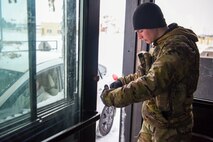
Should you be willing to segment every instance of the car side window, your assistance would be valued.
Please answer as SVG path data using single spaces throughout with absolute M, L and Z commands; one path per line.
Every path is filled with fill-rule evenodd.
M 39 90 L 41 88 L 48 93 L 53 96 L 57 95 L 57 94 L 59 91 L 59 87 L 58 83 L 59 81 L 57 77 L 57 71 L 56 73 L 55 69 L 51 69 L 53 70 L 50 70 L 40 74 L 40 75 L 37 76 L 37 90 Z
M 64 80 L 63 81 L 62 74 L 63 73 L 61 69 L 62 66 L 59 66 L 41 73 L 38 75 L 37 76 L 36 82 L 37 96 L 37 103 L 38 107 L 44 106 L 49 104 L 53 102 L 55 102 L 64 98 L 64 89 L 62 85 Z
M 17 72 L 8 70 L 0 69 L 0 97 L 6 90 L 7 89 L 16 81 L 16 80 L 22 76 L 22 73 L 21 72 Z
M 30 99 L 29 86 L 28 82 L 19 88 L 17 90 L 11 97 L 13 101 L 11 102 L 9 104 L 11 103 L 12 107 L 11 106 L 12 110 L 16 110 L 14 111 L 14 115 L 15 115 L 19 113 L 23 113 L 25 109 L 26 110 L 29 112 L 30 108 Z M 14 103 L 12 103 L 13 102 L 14 100 Z
M 7 100 L 0 108 L 0 122 L 3 122 L 14 118 L 15 117 L 20 116 L 22 114 L 29 112 L 30 108 L 30 104 L 29 88 L 27 81 L 26 83 L 19 87 Z

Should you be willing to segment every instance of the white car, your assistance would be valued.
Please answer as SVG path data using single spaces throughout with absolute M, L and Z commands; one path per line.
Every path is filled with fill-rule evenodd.
M 26 52 L 22 54 L 17 55 L 21 55 L 15 59 L 13 58 L 1 57 L 2 59 L 0 65 L 0 75 L 2 80 L 0 90 L 0 123 L 11 119 L 29 112 L 30 111 L 29 78 L 28 61 L 24 60 L 26 56 Z M 38 108 L 64 98 L 64 94 L 63 92 L 64 88 L 63 84 L 64 80 L 63 75 L 64 77 L 63 66 L 63 61 L 60 57 L 56 59 L 51 58 L 47 59 L 48 58 L 41 58 L 43 57 L 47 57 L 48 53 L 44 56 L 41 52 L 38 57 L 36 69 L 37 73 L 36 77 L 37 101 L 37 106 Z M 57 57 L 56 55 L 52 56 L 53 57 Z
M 0 70 L 0 78 L 5 81 L 0 81 L 0 123 L 2 123 L 19 116 L 26 114 L 30 112 L 29 74 L 28 60 L 27 62 L 28 57 L 26 53 L 19 53 L 16 55 L 15 54 L 1 55 Z M 65 98 L 64 91 L 64 67 L 63 58 L 59 56 L 53 52 L 48 52 L 38 51 L 37 56 L 36 76 L 37 94 L 37 106 L 38 108 L 60 100 Z M 101 102 L 100 95 L 107 80 L 112 80 L 112 78 L 108 78 L 107 71 L 106 67 L 100 64 L 98 66 L 98 73 L 100 80 L 98 83 L 98 94 L 97 98 L 98 102 L 97 106 L 98 110 L 101 115 L 99 122 L 98 120 L 97 135 L 99 136 L 103 136 L 107 135 L 110 131 L 113 123 L 115 112 L 115 107 L 107 107 Z M 11 66 L 12 63 L 15 66 Z

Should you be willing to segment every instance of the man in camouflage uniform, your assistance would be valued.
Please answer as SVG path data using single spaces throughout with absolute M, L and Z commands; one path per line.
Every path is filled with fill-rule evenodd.
M 168 26 L 167 26 L 160 8 L 155 3 L 143 3 L 135 11 L 133 17 L 133 22 L 134 28 L 138 34 L 138 38 L 143 40 L 149 44 L 153 43 L 153 53 L 151 53 L 151 57 L 152 63 L 148 72 L 131 74 L 120 78 L 111 84 L 109 90 L 104 90 L 101 96 L 103 103 L 108 106 L 123 107 L 136 102 L 143 102 L 142 109 L 142 114 L 143 122 L 141 130 L 139 134 L 138 142 L 189 142 L 191 138 L 191 134 L 193 125 L 193 119 L 192 108 L 193 94 L 196 89 L 199 75 L 199 52 L 195 43 L 199 40 L 196 35 L 192 30 L 181 27 L 174 23 Z

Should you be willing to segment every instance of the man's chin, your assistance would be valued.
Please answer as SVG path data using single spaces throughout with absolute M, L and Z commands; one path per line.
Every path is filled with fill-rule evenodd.
M 146 40 L 144 40 L 147 44 L 151 44 L 151 42 Z

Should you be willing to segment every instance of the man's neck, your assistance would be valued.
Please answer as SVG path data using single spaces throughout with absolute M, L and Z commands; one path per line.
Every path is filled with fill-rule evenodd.
M 156 29 L 158 30 L 158 36 L 157 37 L 159 38 L 165 34 L 165 33 L 169 28 L 166 26 L 164 27 Z
M 165 27 L 159 28 L 157 28 L 157 33 L 156 38 L 153 42 L 154 46 L 155 45 L 157 40 L 164 35 L 169 28 L 166 26 Z

